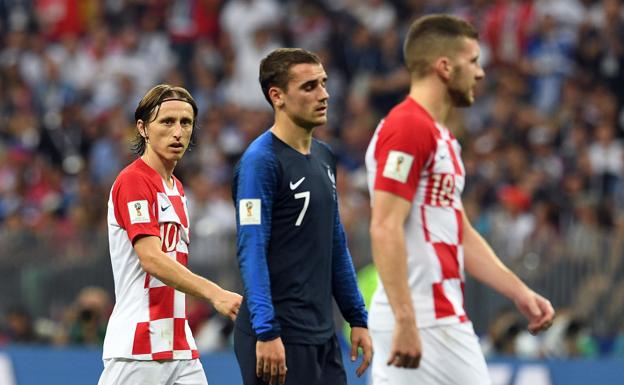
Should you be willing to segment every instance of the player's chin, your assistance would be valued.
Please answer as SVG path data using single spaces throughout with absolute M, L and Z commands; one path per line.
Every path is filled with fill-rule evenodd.
M 327 123 L 327 115 L 325 114 L 321 114 L 323 115 L 317 115 L 313 121 L 316 127 L 317 126 L 323 125 Z
M 171 153 L 169 156 L 169 159 L 173 161 L 177 161 L 181 159 L 183 156 L 185 152 L 185 150 L 183 151 Z

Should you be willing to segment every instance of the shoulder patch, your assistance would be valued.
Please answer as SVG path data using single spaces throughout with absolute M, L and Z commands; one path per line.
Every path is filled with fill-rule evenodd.
M 407 153 L 399 151 L 391 150 L 388 155 L 385 165 L 383 173 L 384 177 L 398 181 L 402 183 L 406 183 L 414 158 L 413 156 Z
M 257 225 L 261 224 L 261 199 L 241 199 L 239 203 L 239 219 L 240 225 Z
M 150 218 L 148 204 L 148 200 L 139 200 L 137 201 L 132 201 L 127 203 L 128 206 L 129 216 L 131 224 L 144 223 L 150 223 Z

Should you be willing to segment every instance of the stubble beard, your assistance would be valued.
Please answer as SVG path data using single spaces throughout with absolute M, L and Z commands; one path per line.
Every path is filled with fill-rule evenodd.
M 449 96 L 454 107 L 462 108 L 469 107 L 474 103 L 474 99 L 471 95 L 471 88 L 463 89 L 457 85 L 455 81 L 451 81 L 448 87 Z
M 460 80 L 462 76 L 462 70 L 454 73 L 449 82 L 447 87 L 450 99 L 454 107 L 462 108 L 469 107 L 474 103 L 474 99 L 471 95 L 471 87 L 462 87 Z

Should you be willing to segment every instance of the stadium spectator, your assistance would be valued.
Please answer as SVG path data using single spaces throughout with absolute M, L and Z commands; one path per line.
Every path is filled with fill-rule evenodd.
M 38 335 L 35 329 L 33 317 L 29 313 L 28 311 L 21 306 L 13 306 L 6 311 L 3 322 L 3 326 L 0 330 L 0 344 L 41 344 L 47 341 Z
M 102 346 L 106 331 L 106 325 L 112 308 L 110 296 L 104 289 L 97 287 L 86 287 L 80 291 L 73 306 L 67 309 L 61 327 L 62 332 L 56 335 L 53 343 L 61 345 L 83 345 Z

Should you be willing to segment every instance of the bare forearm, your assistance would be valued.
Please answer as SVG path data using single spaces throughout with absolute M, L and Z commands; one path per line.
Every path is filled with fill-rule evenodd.
M 463 241 L 465 266 L 467 272 L 472 276 L 507 297 L 513 300 L 520 294 L 529 288 L 510 270 L 501 262 L 492 249 L 475 229 L 464 221 L 465 228 Z
M 394 228 L 386 227 L 379 225 L 371 227 L 372 248 L 373 258 L 397 322 L 415 322 L 415 313 L 407 280 L 407 262 L 405 246 L 404 231 L 402 226 Z
M 192 272 L 183 265 L 174 260 L 163 253 L 163 255 L 148 255 L 140 258 L 142 266 L 146 272 L 155 277 L 167 285 L 175 289 L 190 295 L 212 302 L 217 296 L 222 289 L 214 283 Z

